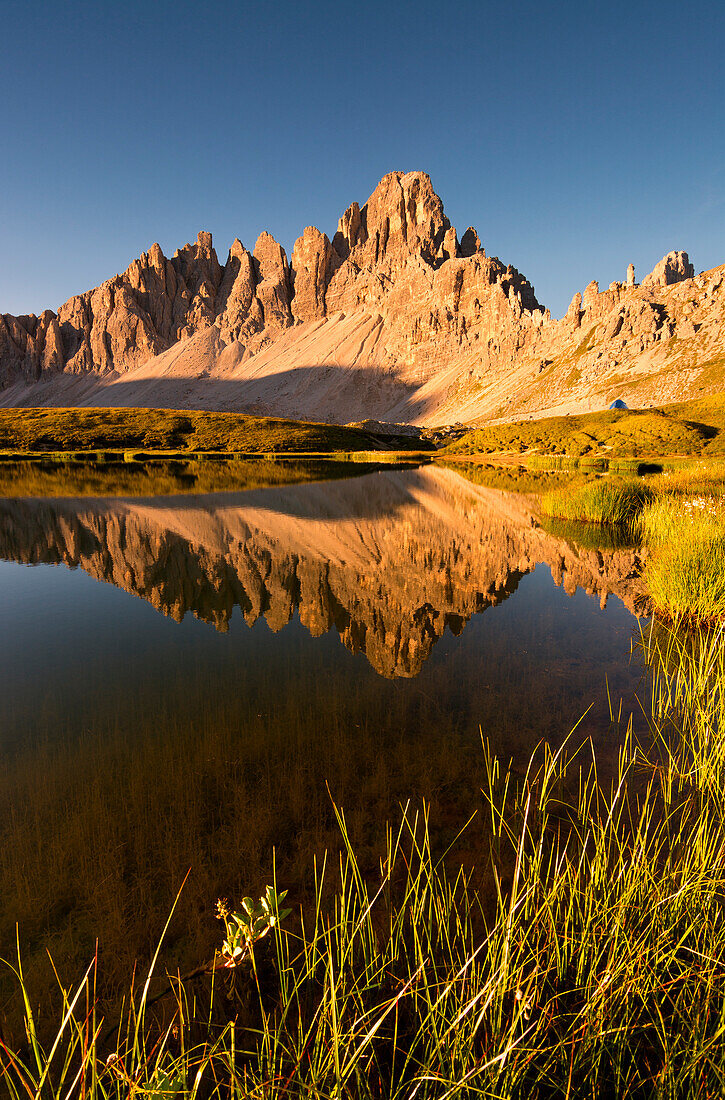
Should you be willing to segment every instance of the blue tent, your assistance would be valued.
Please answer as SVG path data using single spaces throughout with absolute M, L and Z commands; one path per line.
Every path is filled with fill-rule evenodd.
M 617 399 L 611 403 L 608 410 L 624 410 L 628 409 L 627 404 L 621 399 Z

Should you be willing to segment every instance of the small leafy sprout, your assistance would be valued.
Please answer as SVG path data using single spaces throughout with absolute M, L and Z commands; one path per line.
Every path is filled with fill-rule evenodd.
M 225 967 L 234 967 L 245 959 L 255 943 L 262 939 L 278 924 L 292 912 L 290 908 L 279 909 L 288 891 L 277 893 L 273 886 L 267 886 L 264 894 L 257 903 L 250 897 L 242 898 L 241 911 L 230 912 L 227 899 L 219 899 L 216 906 L 218 918 L 224 921 L 226 937 L 222 946 L 222 954 Z

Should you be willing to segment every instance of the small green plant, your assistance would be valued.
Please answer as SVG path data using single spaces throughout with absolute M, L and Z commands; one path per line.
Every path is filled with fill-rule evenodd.
M 222 946 L 222 954 L 225 960 L 224 966 L 229 967 L 235 966 L 245 959 L 256 943 L 268 935 L 272 929 L 288 916 L 292 910 L 288 908 L 280 909 L 280 905 L 287 895 L 288 891 L 277 892 L 275 887 L 268 885 L 264 894 L 256 903 L 250 896 L 242 899 L 241 911 L 230 911 L 227 900 L 221 898 L 217 902 L 217 915 L 224 923 L 226 937 Z

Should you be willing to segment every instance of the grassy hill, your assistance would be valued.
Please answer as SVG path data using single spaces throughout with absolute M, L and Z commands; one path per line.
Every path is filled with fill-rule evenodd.
M 384 449 L 378 438 L 361 429 L 273 418 L 263 418 L 234 413 L 206 412 L 186 412 L 150 409 L 0 409 L 0 451 L 25 454 L 29 452 L 56 453 L 95 451 L 103 449 L 184 452 L 288 453 L 292 452 L 321 453 Z
M 696 400 L 643 410 L 615 410 L 495 424 L 473 429 L 445 449 L 448 454 L 467 454 L 505 452 L 555 454 L 578 456 L 599 454 L 603 457 L 624 456 L 640 457 L 674 455 L 725 455 L 725 393 Z

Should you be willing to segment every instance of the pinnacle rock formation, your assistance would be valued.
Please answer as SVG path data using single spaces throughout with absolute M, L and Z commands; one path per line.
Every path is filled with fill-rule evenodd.
M 306 321 L 319 320 L 325 318 L 325 297 L 332 270 L 332 249 L 329 237 L 314 227 L 307 227 L 295 244 L 292 256 L 292 269 L 294 281 L 294 296 L 292 302 L 292 311 L 295 321 L 302 323 Z
M 0 405 L 128 405 L 225 409 L 343 422 L 372 419 L 396 423 L 446 423 L 605 407 L 614 395 L 634 405 L 681 399 L 723 388 L 725 267 L 697 276 L 686 252 L 669 252 L 638 286 L 630 263 L 625 280 L 601 290 L 596 279 L 575 293 L 565 316 L 556 321 L 538 301 L 533 286 L 514 267 L 487 255 L 473 226 L 459 238 L 425 172 L 393 172 L 384 177 L 362 207 L 354 201 L 341 216 L 333 237 L 310 225 L 295 242 L 289 262 L 284 248 L 267 231 L 261 234 L 251 252 L 235 239 L 222 266 L 207 231 L 166 259 L 158 243 L 106 283 L 36 317 L 0 315 Z
M 643 280 L 643 286 L 669 286 L 682 281 L 693 278 L 695 273 L 694 266 L 690 263 L 688 253 L 681 251 L 672 251 L 665 256 L 655 267 L 651 273 Z

